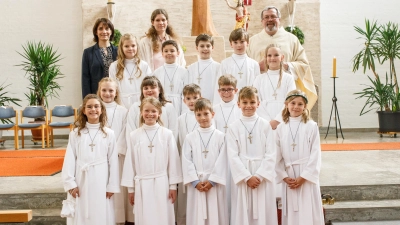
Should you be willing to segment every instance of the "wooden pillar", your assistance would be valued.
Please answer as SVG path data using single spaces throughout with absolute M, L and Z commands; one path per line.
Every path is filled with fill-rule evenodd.
M 218 36 L 218 34 L 214 26 L 211 13 L 210 7 L 209 0 L 193 0 L 192 19 L 192 30 L 191 35 L 193 36 L 197 36 L 202 33 L 205 33 L 214 36 Z

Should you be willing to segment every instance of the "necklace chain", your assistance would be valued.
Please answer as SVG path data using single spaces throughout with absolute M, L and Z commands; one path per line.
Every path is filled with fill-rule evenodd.
M 129 78 L 130 82 L 133 78 L 132 75 L 135 69 L 136 69 L 135 76 L 137 78 L 139 77 L 137 76 L 136 75 L 136 74 L 138 70 L 136 68 L 138 67 L 134 65 L 134 66 L 131 72 L 130 73 L 127 67 L 125 67 L 125 68 L 129 76 Z
M 202 71 L 201 73 L 200 70 L 200 62 L 198 62 L 198 79 L 197 77 L 198 81 L 198 84 L 200 84 L 200 80 L 202 79 L 201 76 L 204 71 L 212 64 L 212 60 Z
M 145 130 L 146 135 L 148 138 L 148 139 L 150 142 L 150 145 L 148 146 L 150 150 L 150 153 L 152 153 L 152 149 L 154 146 L 152 143 L 154 139 L 157 134 L 158 131 L 161 126 L 159 126 L 156 131 L 152 139 L 150 140 L 150 138 L 146 130 L 146 129 L 143 128 L 144 132 Z
M 171 80 L 166 69 L 164 65 L 163 67 L 165 71 L 165 73 L 167 77 L 170 82 L 170 85 L 169 85 L 171 89 L 172 92 L 174 86 L 173 83 L 174 77 L 176 72 L 179 67 L 180 66 L 176 66 L 175 70 L 172 76 L 172 78 Z M 165 85 L 165 78 L 164 80 L 164 87 Z
M 276 101 L 277 94 L 276 89 L 277 91 L 278 86 L 277 88 L 278 84 L 277 84 L 275 88 L 273 85 L 271 79 L 268 72 L 267 71 L 267 76 L 269 80 L 273 90 L 274 90 L 274 94 L 273 95 L 275 98 Z
M 239 73 L 237 73 L 241 76 L 239 77 L 242 78 L 242 73 L 243 75 L 242 70 L 246 62 L 247 58 L 246 57 L 241 67 L 240 68 L 238 64 L 232 55 L 233 62 L 234 61 L 237 66 L 239 70 Z
M 91 137 L 89 128 L 86 129 L 88 129 L 88 133 L 91 140 L 91 144 L 88 145 L 91 147 L 91 151 L 93 152 L 93 147 L 97 144 L 93 144 L 94 141 L 100 129 L 99 127 L 93 139 Z
M 215 132 L 216 129 L 214 129 L 210 136 L 209 141 L 208 139 L 207 145 L 205 145 L 201 135 L 199 131 L 198 131 L 200 138 L 201 141 L 204 147 L 204 149 L 203 153 L 205 154 L 205 158 L 207 157 L 207 153 L 209 152 L 207 149 L 208 146 L 212 137 L 214 132 Z
M 110 129 L 112 126 L 115 115 L 115 113 L 118 105 L 118 103 L 115 107 L 112 118 L 111 123 L 111 124 L 108 123 L 108 119 L 107 121 L 107 125 L 109 126 Z
M 290 125 L 290 121 L 289 120 L 289 125 L 290 133 L 292 138 L 292 142 L 294 142 L 290 145 L 293 147 L 293 152 L 294 150 L 294 149 L 297 144 L 295 142 L 296 137 L 300 126 L 301 125 L 301 121 L 300 121 L 294 137 L 293 138 L 292 130 Z
M 226 129 L 228 128 L 227 124 L 228 124 L 231 114 L 233 111 L 235 105 L 233 105 L 228 117 L 226 121 L 225 118 L 222 107 L 220 104 L 221 112 L 221 113 L 223 117 L 225 124 L 224 129 L 225 127 L 225 132 L 226 134 Z
M 252 137 L 251 135 L 255 127 L 255 126 L 257 123 L 259 119 L 259 117 L 257 117 L 257 119 L 254 124 L 252 129 L 250 130 L 252 131 L 249 131 L 241 119 L 240 120 L 242 124 L 246 130 L 249 134 L 248 138 L 250 142 L 251 145 L 252 143 Z
M 187 133 L 188 135 L 189 132 L 187 120 L 187 112 L 185 116 L 185 121 Z M 197 125 L 198 123 L 197 120 L 191 131 L 192 132 L 195 128 Z

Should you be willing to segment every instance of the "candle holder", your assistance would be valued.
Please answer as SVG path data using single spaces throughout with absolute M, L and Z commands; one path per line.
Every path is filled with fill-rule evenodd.
M 333 92 L 332 105 L 330 117 L 328 125 L 327 132 L 325 138 L 325 140 L 329 132 L 330 124 L 332 117 L 333 110 L 335 114 L 335 124 L 336 134 L 336 138 L 338 138 L 338 124 L 339 122 L 339 127 L 342 138 L 343 140 L 344 138 L 343 134 L 342 132 L 340 120 L 339 116 L 339 112 L 337 106 L 336 89 L 335 82 L 338 77 L 335 76 L 330 78 L 333 78 Z

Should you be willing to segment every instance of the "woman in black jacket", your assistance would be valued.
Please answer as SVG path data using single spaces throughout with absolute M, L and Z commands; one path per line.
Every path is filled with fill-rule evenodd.
M 104 77 L 109 77 L 109 67 L 112 62 L 116 60 L 117 56 L 117 47 L 112 45 L 109 41 L 112 41 L 114 37 L 114 27 L 110 20 L 103 18 L 99 18 L 96 22 L 93 28 L 93 33 L 94 37 L 93 39 L 96 43 L 96 44 L 84 50 L 82 60 L 82 99 L 88 94 L 96 94 L 98 87 L 98 82 Z

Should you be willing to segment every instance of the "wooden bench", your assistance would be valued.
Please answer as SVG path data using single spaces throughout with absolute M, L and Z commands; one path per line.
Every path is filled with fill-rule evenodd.
M 32 221 L 32 210 L 0 210 L 0 223 L 9 222 L 29 222 L 31 219 Z

